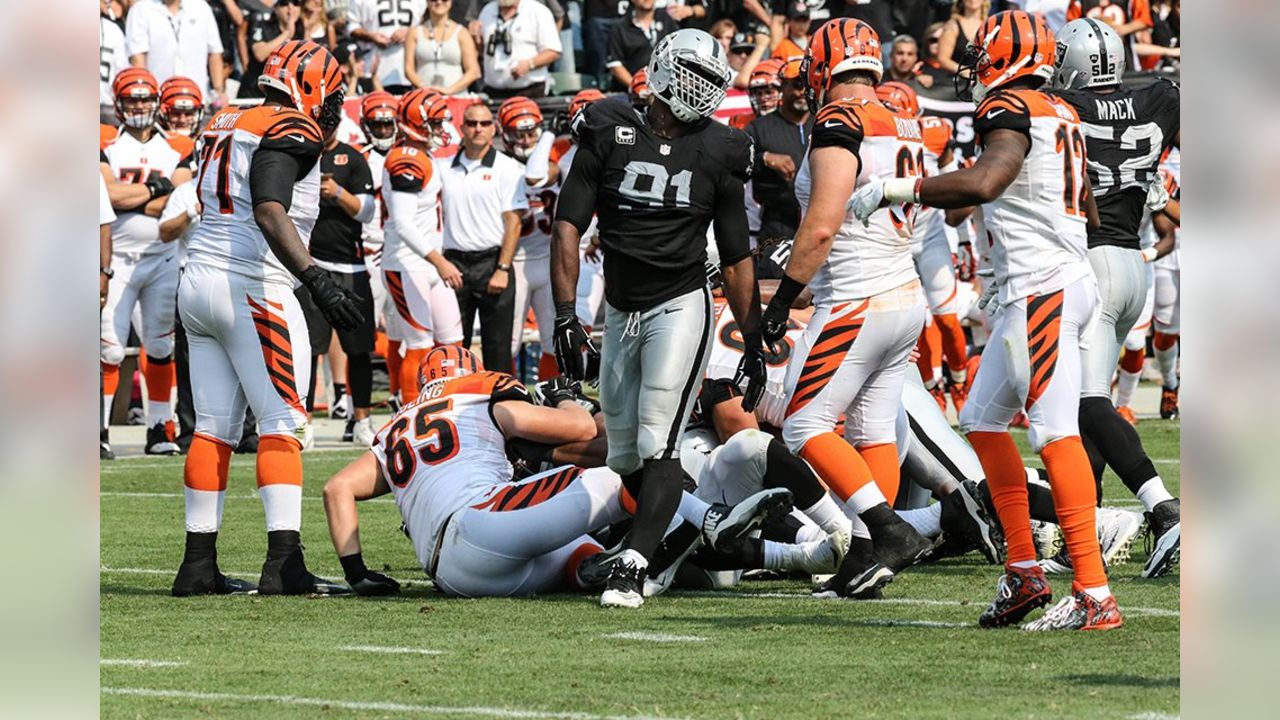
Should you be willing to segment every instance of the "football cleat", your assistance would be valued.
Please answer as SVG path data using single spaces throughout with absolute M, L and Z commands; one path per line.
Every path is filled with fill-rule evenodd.
M 184 597 L 204 595 L 246 594 L 256 589 L 255 585 L 248 581 L 229 577 L 219 572 L 215 560 L 211 559 L 189 562 L 184 561 L 180 567 L 171 588 L 171 594 L 175 597 Z
M 708 546 L 718 550 L 764 524 L 780 521 L 792 508 L 792 494 L 784 488 L 773 488 L 761 491 L 731 507 L 723 504 L 713 504 L 707 511 L 702 522 L 702 534 Z
M 652 597 L 662 594 L 671 586 L 682 563 L 704 544 L 702 536 L 696 527 L 689 523 L 682 523 L 677 529 L 667 534 L 656 551 L 652 562 L 648 565 L 643 583 L 643 597 Z
M 387 404 L 390 414 L 394 415 L 398 413 L 401 407 L 401 404 L 399 400 L 395 395 L 388 396 Z
M 835 574 L 812 590 L 812 597 L 822 599 L 835 599 L 840 598 L 860 600 L 867 599 L 879 599 L 883 597 L 882 588 L 894 579 L 894 572 L 875 560 L 872 542 L 868 539 L 853 537 L 849 547 L 849 551 L 844 557 Z
M 133 426 L 140 426 L 145 425 L 146 421 L 144 410 L 141 406 L 137 406 L 128 408 L 126 419 L 126 425 Z
M 1178 396 L 1179 392 L 1178 388 L 1169 389 L 1165 386 L 1162 390 L 1160 404 L 1160 414 L 1161 418 L 1166 420 L 1175 418 L 1179 416 Z
M 938 381 L 934 386 L 928 389 L 928 391 L 938 405 L 942 413 L 945 415 L 947 408 L 947 396 L 942 382 Z
M 351 584 L 351 589 L 355 594 L 366 597 L 398 595 L 401 587 L 397 580 L 377 572 L 369 571 L 364 577 Z
M 584 590 L 603 591 L 614 561 L 626 550 L 624 544 L 619 544 L 613 548 L 590 556 L 582 561 L 577 569 L 576 578 L 576 585 Z
M 1142 514 L 1120 509 L 1103 507 L 1096 510 L 1096 525 L 1104 563 L 1109 567 L 1122 563 L 1128 559 L 1132 545 L 1142 531 L 1144 519 Z
M 1149 554 L 1141 575 L 1146 578 L 1156 578 L 1166 573 L 1177 563 L 1180 556 L 1180 501 L 1175 498 L 1157 504 L 1146 516 L 1149 531 L 1148 540 L 1150 545 Z
M 330 419 L 339 420 L 345 420 L 349 419 L 351 413 L 348 409 L 345 400 L 345 395 L 337 397 L 329 413 Z
M 171 456 L 180 454 L 180 450 L 170 437 L 164 423 L 158 423 L 148 429 L 146 437 L 145 454 L 150 455 L 164 455 Z
M 115 460 L 115 455 L 110 445 L 108 437 L 108 430 L 104 428 L 100 430 L 100 460 Z
M 1044 572 L 1039 566 L 1027 568 L 1007 567 L 997 582 L 997 595 L 990 605 L 981 613 L 978 622 L 979 626 L 985 628 L 1003 627 L 1018 622 L 1033 610 L 1048 604 L 1051 600 L 1051 590 Z
M 1063 544 L 1059 528 L 1056 524 L 1044 521 L 1032 520 L 1031 524 L 1033 539 L 1038 557 L 1042 559 L 1053 558 L 1062 548 Z
M 1031 631 L 1074 630 L 1109 630 L 1123 626 L 1123 620 L 1114 596 L 1109 596 L 1100 602 L 1088 594 L 1077 584 L 1073 584 L 1074 594 L 1064 598 L 1041 617 L 1024 625 L 1022 630 Z
M 1059 549 L 1053 556 L 1039 560 L 1039 565 L 1046 574 L 1071 574 L 1073 570 L 1072 562 L 1065 546 Z
M 298 531 L 269 531 L 268 536 L 268 550 L 258 583 L 258 595 L 347 595 L 353 592 L 348 586 L 323 579 L 312 574 L 306 567 Z
M 967 383 L 950 382 L 948 392 L 958 417 L 967 398 Z
M 344 430 L 340 441 L 346 443 L 354 442 L 354 431 L 355 419 L 348 419 L 345 424 Z
M 1131 425 L 1137 426 L 1139 421 L 1133 410 L 1127 405 L 1116 406 L 1117 415 L 1118 414 Z
M 975 499 L 978 491 L 976 484 L 971 481 L 966 481 L 958 488 L 941 499 L 941 526 L 945 534 L 957 536 L 973 546 L 993 565 L 1001 562 L 1003 539 L 998 531 L 990 522 L 979 501 Z
M 884 503 L 861 513 L 860 517 L 870 529 L 874 550 L 874 559 L 896 574 L 904 569 L 921 561 L 933 549 L 933 543 L 922 536 Z
M 352 429 L 352 441 L 359 447 L 367 449 L 371 446 L 376 435 L 376 429 L 373 423 L 373 417 L 366 416 L 365 418 L 354 421 L 354 425 Z
M 647 560 L 635 550 L 627 549 L 621 553 L 611 565 L 605 583 L 605 589 L 600 596 L 600 606 L 607 608 L 617 607 L 635 609 L 640 607 L 644 604 L 643 587 L 643 579 L 647 569 Z

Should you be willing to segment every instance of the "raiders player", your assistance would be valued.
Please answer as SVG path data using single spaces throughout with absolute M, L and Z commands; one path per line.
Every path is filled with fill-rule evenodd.
M 1065 25 L 1058 35 L 1057 58 L 1052 82 L 1058 94 L 1078 111 L 1084 130 L 1090 180 L 1102 224 L 1088 233 L 1088 258 L 1097 277 L 1101 302 L 1099 320 L 1084 345 L 1079 423 L 1097 477 L 1108 464 L 1144 505 L 1156 545 L 1143 570 L 1144 577 L 1162 576 L 1177 560 L 1180 544 L 1180 501 L 1169 493 L 1144 450 L 1136 430 L 1117 411 L 1111 400 L 1110 384 L 1124 339 L 1141 314 L 1149 286 L 1146 264 L 1155 258 L 1154 252 L 1140 249 L 1139 232 L 1149 184 L 1162 182 L 1157 170 L 1161 156 L 1172 145 L 1180 145 L 1180 93 L 1177 85 L 1163 78 L 1141 88 L 1120 83 L 1125 67 L 1125 47 L 1119 35 L 1107 23 L 1085 17 Z
M 731 75 L 722 46 L 706 32 L 685 28 L 667 36 L 656 45 L 646 73 L 654 98 L 643 112 L 620 100 L 605 100 L 587 107 L 575 124 L 581 142 L 562 192 L 552 238 L 552 280 L 556 311 L 555 348 L 560 369 L 571 379 L 595 378 L 601 358 L 574 312 L 581 236 L 596 214 L 604 257 L 607 302 L 601 392 L 609 443 L 608 463 L 638 502 L 629 544 L 613 567 L 600 603 L 607 607 L 640 607 L 644 573 L 680 501 L 681 479 L 678 444 L 706 366 L 713 324 L 711 296 L 705 277 L 706 231 L 712 223 L 722 261 L 725 292 L 745 339 L 743 369 L 757 398 L 766 377 L 759 330 L 759 295 L 748 243 L 744 193 L 754 153 L 747 135 L 709 119 L 724 97 Z

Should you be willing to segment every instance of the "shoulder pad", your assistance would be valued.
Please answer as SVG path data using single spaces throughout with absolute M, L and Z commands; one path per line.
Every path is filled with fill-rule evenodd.
M 192 153 L 195 148 L 194 141 L 189 137 L 174 133 L 172 134 L 167 134 L 165 138 L 171 148 L 175 150 L 180 156 L 184 158 Z
M 390 151 L 385 159 L 384 168 L 389 178 L 393 190 L 404 192 L 417 192 L 425 188 L 432 176 L 433 166 L 430 157 L 416 149 L 398 145 Z

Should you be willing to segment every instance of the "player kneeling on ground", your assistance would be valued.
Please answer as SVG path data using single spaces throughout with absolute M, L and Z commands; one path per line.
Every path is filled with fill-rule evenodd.
M 398 592 L 398 582 L 368 570 L 360 553 L 356 502 L 392 492 L 420 564 L 444 593 L 466 597 L 527 595 L 600 584 L 611 568 L 607 562 L 584 563 L 603 550 L 588 533 L 625 519 L 634 503 L 623 490 L 620 477 L 606 468 L 559 467 L 515 483 L 504 446 L 517 437 L 543 443 L 581 442 L 595 438 L 596 424 L 567 383 L 548 385 L 551 407 L 534 406 L 525 387 L 510 375 L 484 371 L 476 357 L 464 349 L 448 346 L 431 350 L 422 361 L 423 392 L 380 431 L 370 451 L 343 469 L 326 484 L 324 499 L 331 536 L 348 580 L 356 592 L 370 596 Z M 701 527 L 705 542 L 715 547 L 731 543 L 767 521 L 791 510 L 790 494 L 783 489 L 760 492 L 734 507 L 714 506 L 685 493 L 680 500 L 678 517 Z

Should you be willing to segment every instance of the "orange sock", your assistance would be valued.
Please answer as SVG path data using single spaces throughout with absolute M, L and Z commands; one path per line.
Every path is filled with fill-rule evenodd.
M 269 435 L 261 437 L 258 450 L 256 470 L 259 493 L 263 506 L 268 533 L 283 530 L 300 531 L 303 475 L 300 450 L 302 446 L 294 436 Z
M 1056 513 L 1074 571 L 1075 579 L 1085 589 L 1107 586 L 1107 579 L 1096 533 L 1095 518 L 1097 493 L 1090 464 L 1080 437 L 1072 436 L 1051 442 L 1041 450 L 1040 454 L 1048 473 Z
M 230 461 L 233 449 L 230 445 L 197 432 L 193 437 L 184 465 L 184 486 L 192 490 L 221 492 L 226 489 Z
M 817 435 L 807 441 L 800 453 L 800 457 L 810 464 L 829 489 L 843 502 L 847 502 L 854 494 L 867 485 L 873 483 L 873 475 L 864 458 L 840 436 L 832 432 Z
M 1164 351 L 1171 349 L 1176 345 L 1179 339 L 1179 334 L 1168 334 L 1156 331 L 1153 336 L 1153 346 L 1155 350 Z
M 148 418 L 151 426 L 169 420 L 173 413 L 171 400 L 173 387 L 175 383 L 175 367 L 171 357 L 158 359 L 143 355 L 145 362 L 142 369 L 147 389 L 148 409 Z
M 937 323 L 930 323 L 923 328 L 918 346 L 920 353 L 920 358 L 918 362 L 922 377 L 926 384 L 930 383 L 936 378 L 940 377 L 943 356 L 942 351 L 942 338 Z
M 1030 524 L 1030 517 L 1026 475 L 1020 454 L 1010 434 L 1006 432 L 975 431 L 968 434 L 968 440 L 974 448 L 982 465 L 1007 543 L 1007 564 L 1036 561 L 1036 552 Z
M 424 349 L 406 349 L 400 369 L 400 387 L 402 402 L 407 403 L 415 401 L 420 390 L 418 378 L 421 361 L 428 351 Z
M 389 392 L 391 396 L 398 396 L 403 402 L 403 397 L 399 396 L 400 384 L 400 371 L 402 360 L 400 353 L 400 341 L 388 340 L 387 343 L 385 358 L 389 381 Z
M 934 325 L 938 328 L 941 353 L 945 357 L 947 368 L 954 374 L 964 371 L 967 363 L 967 345 L 963 329 L 955 313 L 933 315 Z
M 1140 348 L 1136 351 L 1125 348 L 1123 352 L 1120 363 L 1120 367 L 1125 371 L 1129 373 L 1134 374 L 1141 372 L 1144 366 L 1145 358 L 1145 348 Z
M 856 449 L 858 453 L 868 466 L 874 481 L 888 502 L 892 505 L 897 497 L 900 484 L 900 466 L 898 462 L 898 454 L 895 442 L 884 444 L 862 446 Z
M 102 378 L 103 396 L 114 396 L 118 389 L 120 374 L 120 366 L 104 363 L 100 363 Z
M 566 578 L 569 587 L 581 590 L 588 589 L 582 586 L 577 572 L 587 558 L 605 551 L 601 546 L 593 542 L 584 542 L 571 552 L 565 566 Z
M 554 354 L 543 353 L 539 359 L 538 377 L 540 381 L 544 381 L 552 379 L 559 375 L 558 365 Z

